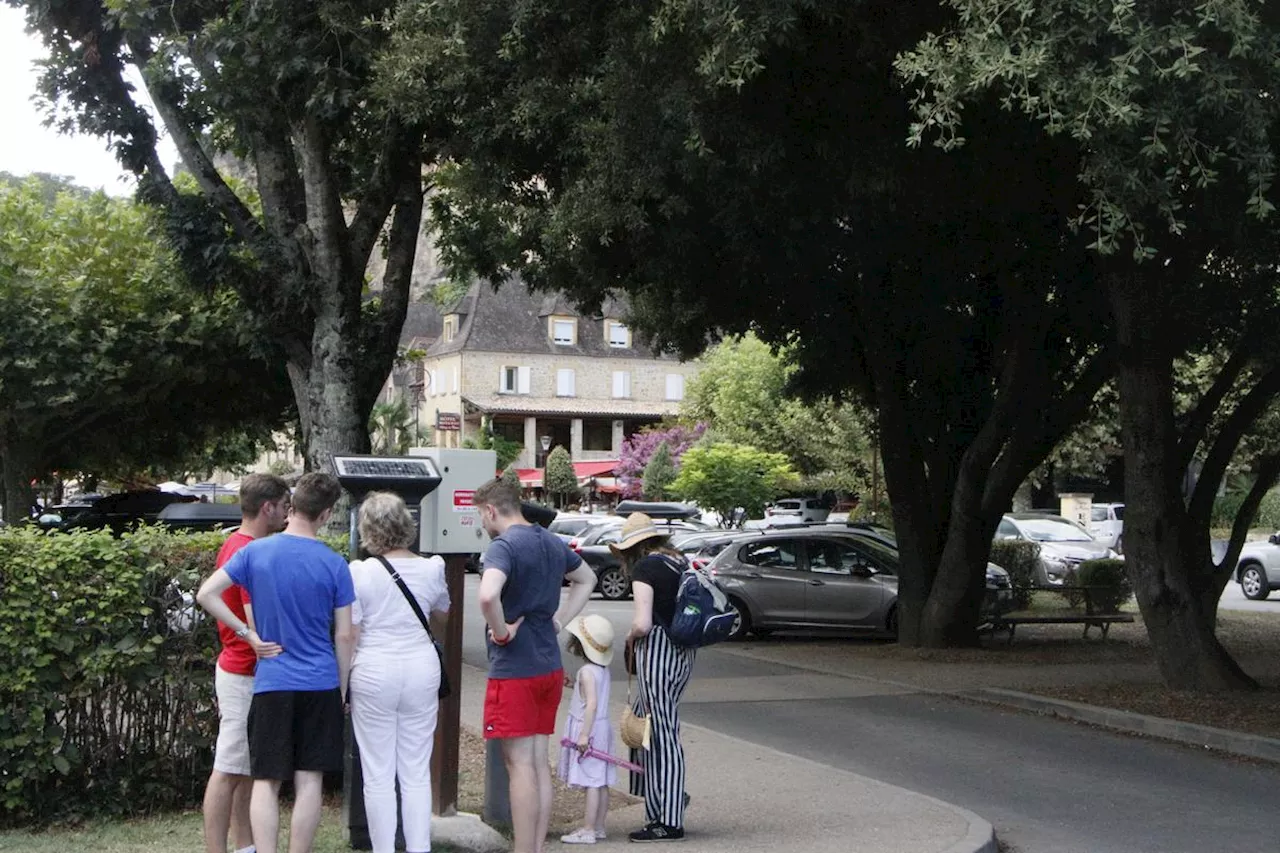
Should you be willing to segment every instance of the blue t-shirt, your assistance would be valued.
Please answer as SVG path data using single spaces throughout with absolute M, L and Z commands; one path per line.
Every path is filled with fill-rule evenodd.
M 524 620 L 514 639 L 507 646 L 488 645 L 489 677 L 497 679 L 525 678 L 549 674 L 562 668 L 560 649 L 552 620 L 559 606 L 564 576 L 581 565 L 581 558 L 556 536 L 539 526 L 516 524 L 491 543 L 485 555 L 484 571 L 497 570 L 508 576 L 501 597 L 506 621 L 510 623 L 523 616 Z
M 257 633 L 264 640 L 281 644 L 283 654 L 258 661 L 253 692 L 334 690 L 339 687 L 339 674 L 331 634 L 334 610 L 353 604 L 355 596 L 350 570 L 345 559 L 319 540 L 282 533 L 251 542 L 237 552 L 223 568 L 235 583 L 249 591 Z

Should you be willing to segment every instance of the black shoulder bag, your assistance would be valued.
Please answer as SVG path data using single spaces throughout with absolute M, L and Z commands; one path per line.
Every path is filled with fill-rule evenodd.
M 435 639 L 427 617 L 404 581 L 385 557 L 379 555 L 375 558 L 382 563 L 409 604 L 424 629 L 438 656 L 440 664 L 440 679 L 438 693 L 438 699 L 444 699 L 450 696 L 452 691 L 446 670 L 443 649 L 440 643 Z

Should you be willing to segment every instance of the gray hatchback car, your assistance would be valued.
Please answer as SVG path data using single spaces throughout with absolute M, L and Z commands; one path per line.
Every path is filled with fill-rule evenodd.
M 740 615 L 734 634 L 735 640 L 752 633 L 763 635 L 775 630 L 834 630 L 884 636 L 897 635 L 897 553 L 875 541 L 816 529 L 780 531 L 742 539 L 723 549 L 707 568 Z

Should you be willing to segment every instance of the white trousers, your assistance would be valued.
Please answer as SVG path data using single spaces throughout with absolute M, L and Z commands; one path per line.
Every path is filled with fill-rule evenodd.
M 433 647 L 424 641 L 424 654 L 409 655 L 359 651 L 351 674 L 350 697 L 353 729 L 360 750 L 364 798 L 373 853 L 394 853 L 397 817 L 395 782 L 399 779 L 401 812 L 407 853 L 426 853 L 430 850 L 431 788 L 430 768 L 438 710 L 439 662 Z

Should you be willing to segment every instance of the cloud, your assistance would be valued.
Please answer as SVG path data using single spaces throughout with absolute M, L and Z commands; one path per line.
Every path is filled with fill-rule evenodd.
M 19 175 L 38 172 L 69 176 L 78 184 L 94 189 L 100 188 L 113 195 L 127 195 L 133 192 L 135 181 L 120 167 L 105 140 L 90 136 L 60 134 L 55 129 L 44 126 L 45 115 L 32 99 L 37 90 L 38 70 L 34 64 L 45 55 L 39 37 L 26 34 L 23 11 L 0 4 L 0 79 L 6 82 L 0 89 L 0 116 L 4 117 L 3 129 L 0 133 L 0 170 Z M 160 152 L 162 162 L 173 163 L 177 161 L 176 151 L 166 137 L 161 139 Z

